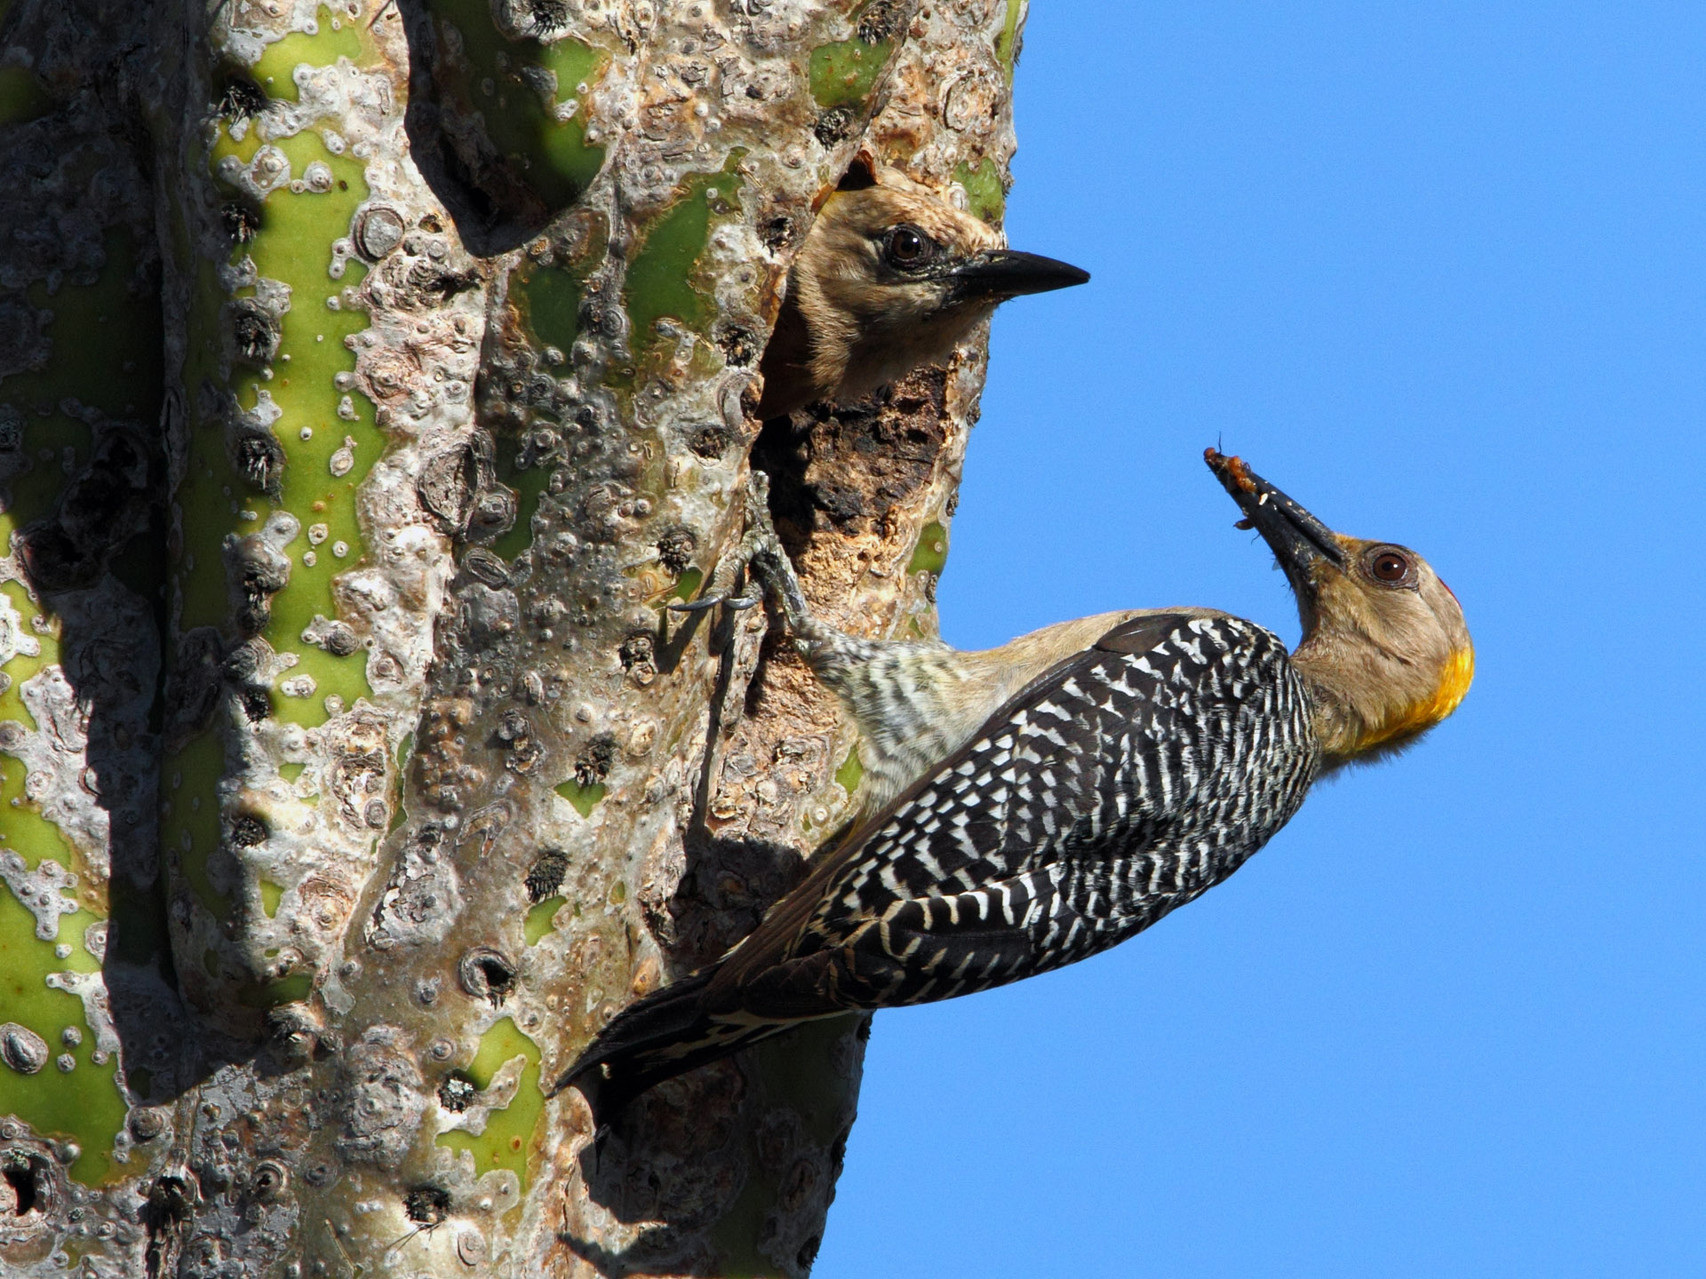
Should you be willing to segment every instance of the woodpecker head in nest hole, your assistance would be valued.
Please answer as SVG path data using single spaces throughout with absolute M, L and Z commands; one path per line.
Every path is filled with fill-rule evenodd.
M 998 232 L 930 190 L 895 171 L 861 159 L 823 203 L 791 266 L 782 311 L 761 363 L 764 385 L 759 414 L 769 420 L 818 399 L 848 401 L 897 379 L 920 365 L 944 359 L 969 330 L 1004 300 L 1085 283 L 1089 273 L 1056 259 L 1006 249 Z

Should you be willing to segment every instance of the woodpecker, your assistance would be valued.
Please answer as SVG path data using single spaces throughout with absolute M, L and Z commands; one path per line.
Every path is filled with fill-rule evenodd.
M 1003 249 L 999 233 L 893 169 L 859 163 L 825 201 L 792 263 L 777 324 L 759 366 L 764 380 L 758 415 L 768 421 L 818 399 L 848 401 L 898 378 L 919 365 L 945 358 L 959 340 L 1003 300 L 1085 283 L 1089 274 L 1062 261 Z
M 882 802 L 838 843 L 815 856 L 807 877 L 718 962 L 642 1000 L 617 1016 L 560 1080 L 580 1087 L 601 1124 L 651 1085 L 808 1019 L 962 996 L 1053 969 L 1116 945 L 1228 877 L 1291 818 L 1318 777 L 1406 746 L 1455 711 L 1473 679 L 1473 648 L 1458 600 L 1421 556 L 1403 546 L 1338 535 L 1244 464 L 1210 449 L 1205 460 L 1283 568 L 1297 601 L 1303 640 L 1292 653 L 1263 626 L 1210 608 L 1127 610 L 1061 623 L 984 652 L 958 652 L 942 644 L 859 641 L 813 618 L 758 499 L 741 556 L 816 674 L 850 706 L 874 760 Z M 704 604 L 757 602 L 753 587 L 734 597 L 722 572 Z

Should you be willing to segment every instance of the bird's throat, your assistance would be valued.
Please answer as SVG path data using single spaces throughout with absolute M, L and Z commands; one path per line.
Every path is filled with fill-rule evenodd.
M 1329 767 L 1393 749 L 1429 730 L 1454 712 L 1463 700 L 1474 678 L 1474 650 L 1465 647 L 1451 654 L 1432 692 L 1415 700 L 1383 699 L 1353 692 L 1325 660 L 1300 649 L 1293 659 L 1311 697 L 1316 731 Z

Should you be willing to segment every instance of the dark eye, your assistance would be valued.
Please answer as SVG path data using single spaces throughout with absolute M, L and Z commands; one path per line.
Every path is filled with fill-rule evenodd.
M 1411 573 L 1412 566 L 1410 558 L 1399 551 L 1389 548 L 1378 548 L 1370 553 L 1367 563 L 1369 571 L 1374 578 L 1382 582 L 1395 584 L 1403 582 Z
M 918 264 L 927 258 L 936 245 L 916 227 L 903 224 L 890 230 L 885 240 L 885 255 L 892 264 L 899 266 L 910 266 Z

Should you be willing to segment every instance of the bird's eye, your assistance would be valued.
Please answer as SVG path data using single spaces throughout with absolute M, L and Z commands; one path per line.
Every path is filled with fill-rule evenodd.
M 1396 549 L 1385 547 L 1375 549 L 1369 553 L 1367 564 L 1370 575 L 1382 583 L 1397 584 L 1405 582 L 1412 572 L 1411 558 Z
M 891 229 L 885 240 L 885 254 L 891 263 L 898 266 L 913 266 L 925 260 L 934 248 L 934 242 L 916 227 L 904 224 Z

